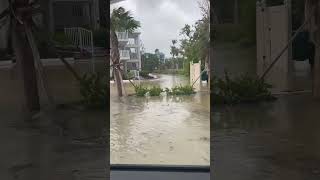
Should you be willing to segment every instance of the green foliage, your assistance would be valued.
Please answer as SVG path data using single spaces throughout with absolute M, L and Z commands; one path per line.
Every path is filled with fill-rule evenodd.
M 149 75 L 149 73 L 152 73 L 149 71 L 140 71 L 139 74 L 140 76 L 147 79 L 151 78 Z
M 107 88 L 108 90 L 107 84 L 107 80 L 106 76 L 99 73 L 95 73 L 97 74 L 85 74 L 82 78 L 80 82 L 80 95 L 81 93 L 83 99 L 82 103 L 89 108 L 101 108 L 106 106 L 107 104 Z
M 139 85 L 135 87 L 135 91 L 137 96 L 141 97 L 145 96 L 148 91 L 148 88 L 141 86 L 143 85 Z
M 252 77 L 246 74 L 236 78 L 232 79 L 229 76 L 227 72 L 224 79 L 213 79 L 211 83 L 212 95 L 214 100 L 213 103 L 216 104 L 233 104 L 251 102 L 255 102 L 266 101 L 275 99 L 271 94 L 269 90 L 272 86 L 267 83 L 263 80 L 257 77 Z
M 176 86 L 171 89 L 167 88 L 164 89 L 164 90 L 158 86 L 154 86 L 150 88 L 144 87 L 141 85 L 135 87 L 135 91 L 137 96 L 142 97 L 149 93 L 150 96 L 160 96 L 162 92 L 164 92 L 168 95 L 190 95 L 195 93 L 194 89 L 193 87 L 189 85 L 181 86 Z
M 142 67 L 142 70 L 145 71 L 151 72 L 155 70 L 155 69 L 159 69 L 159 65 L 160 63 L 159 59 L 156 54 L 146 53 L 142 55 L 141 63 Z
M 159 87 L 155 86 L 153 86 L 153 87 L 149 89 L 149 95 L 152 96 L 160 96 L 160 95 L 163 91 L 163 89 Z
M 60 45 L 61 45 L 63 46 L 72 44 L 72 43 L 66 36 L 64 32 L 56 32 L 55 34 L 54 32 L 52 39 Z
M 190 95 L 195 93 L 194 90 L 194 89 L 191 85 L 187 85 L 183 86 L 179 85 L 181 86 L 176 86 L 171 89 L 172 90 L 167 89 L 164 91 L 166 91 L 168 95 Z
M 120 7 L 116 9 L 113 9 L 111 16 L 111 28 L 114 32 L 118 31 L 119 32 L 123 32 L 125 31 L 132 32 L 136 29 L 140 27 L 140 22 L 134 19 L 131 15 L 130 11 L 126 11 L 123 7 Z

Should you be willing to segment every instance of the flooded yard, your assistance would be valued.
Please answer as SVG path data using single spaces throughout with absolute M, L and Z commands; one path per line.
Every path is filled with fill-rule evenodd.
M 0 149 L 0 153 L 2 156 L 0 164 L 0 179 L 12 180 L 15 179 L 31 180 L 54 179 L 64 180 L 79 179 L 87 180 L 92 179 L 106 179 L 107 175 L 105 166 L 108 161 L 106 154 L 107 140 L 104 136 L 106 121 L 106 111 L 87 111 L 75 108 L 59 108 L 52 111 L 45 106 L 47 101 L 41 90 L 43 107 L 42 111 L 36 122 L 24 122 L 21 113 L 21 92 L 17 76 L 15 69 L 5 68 L 0 68 L 0 81 L 2 85 L 0 88 L 0 138 L 2 145 Z M 56 103 L 70 103 L 80 100 L 79 91 L 77 83 L 69 72 L 62 66 L 52 66 L 45 68 L 48 75 L 48 83 Z M 66 135 L 61 134 L 62 126 L 66 131 Z M 83 64 L 80 68 L 86 68 L 87 64 Z
M 116 95 L 116 91 L 115 84 L 111 84 L 111 88 L 110 117 L 111 115 L 110 130 L 111 164 L 155 164 L 178 165 L 209 165 L 210 161 L 210 121 L 210 97 L 205 84 L 201 88 L 201 90 L 194 95 L 188 96 L 177 96 L 171 97 L 167 96 L 155 97 L 142 97 L 130 96 L 119 99 Z M 186 77 L 174 75 L 159 75 L 159 79 L 141 83 L 147 85 L 157 85 L 163 88 L 170 88 L 179 84 L 184 85 L 190 82 Z M 133 86 L 129 83 L 125 85 L 128 92 L 134 92 Z

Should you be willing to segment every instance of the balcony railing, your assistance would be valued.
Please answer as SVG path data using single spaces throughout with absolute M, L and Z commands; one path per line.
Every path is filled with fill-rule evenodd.
M 116 32 L 116 34 L 118 38 L 119 42 L 120 41 L 126 40 L 127 42 L 128 38 L 128 32 Z
M 130 51 L 128 50 L 120 50 L 119 49 L 120 59 L 130 59 Z

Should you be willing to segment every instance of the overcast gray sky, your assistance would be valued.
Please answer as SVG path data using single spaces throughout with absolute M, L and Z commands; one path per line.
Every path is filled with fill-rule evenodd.
M 179 35 L 181 28 L 183 28 L 185 24 L 192 24 L 201 18 L 201 12 L 198 3 L 199 0 L 126 0 L 115 4 L 111 6 L 111 9 L 121 6 L 128 10 L 132 13 L 133 17 L 141 23 L 141 27 L 139 30 L 141 33 L 141 39 L 147 52 L 153 52 L 157 47 L 161 52 L 165 53 L 166 57 L 170 57 L 170 47 L 172 39 L 179 39 Z

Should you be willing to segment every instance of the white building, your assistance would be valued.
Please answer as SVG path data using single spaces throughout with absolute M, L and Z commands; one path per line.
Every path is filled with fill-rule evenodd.
M 140 32 L 135 32 L 131 33 L 125 32 L 117 32 L 117 34 L 119 43 L 120 63 L 121 61 L 124 65 L 124 71 L 126 72 L 132 70 L 141 70 L 141 56 L 140 37 Z
M 124 72 L 130 71 L 132 70 L 136 70 L 140 71 L 141 69 L 141 49 L 140 32 L 134 31 L 136 32 L 131 33 L 125 32 L 118 32 L 116 33 L 118 38 L 119 44 L 120 62 L 124 64 L 123 68 Z M 125 0 L 111 0 L 109 4 L 114 4 Z

